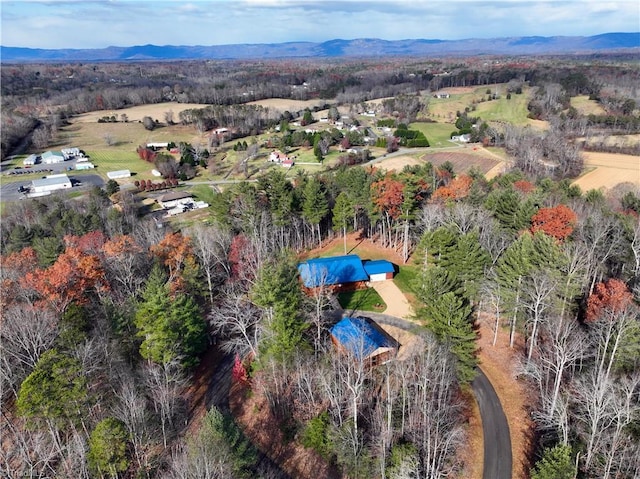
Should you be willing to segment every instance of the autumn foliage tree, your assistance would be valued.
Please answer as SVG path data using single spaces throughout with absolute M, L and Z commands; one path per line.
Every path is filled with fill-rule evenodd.
M 460 175 L 449 182 L 448 185 L 437 188 L 432 197 L 433 200 L 458 200 L 467 197 L 471 188 L 473 182 L 472 178 L 467 175 Z
M 619 312 L 625 309 L 631 302 L 633 297 L 625 283 L 615 278 L 612 278 L 604 282 L 598 283 L 595 288 L 594 293 L 590 295 L 587 301 L 587 309 L 585 318 L 587 322 L 592 322 L 597 320 L 606 309 L 610 310 L 614 312 Z
M 168 272 L 168 283 L 172 292 L 184 292 L 188 284 L 193 283 L 197 275 L 198 269 L 197 262 L 188 238 L 179 233 L 168 233 L 158 244 L 151 247 L 151 253 L 159 258 L 167 268 Z
M 87 254 L 75 247 L 69 247 L 58 258 L 54 264 L 44 269 L 37 269 L 26 274 L 22 282 L 23 286 L 36 292 L 37 297 L 36 303 L 44 307 L 48 306 L 58 313 L 63 313 L 71 303 L 85 304 L 89 301 L 89 292 L 101 292 L 109 289 L 101 261 L 96 255 Z
M 564 205 L 557 205 L 559 206 L 548 208 L 541 208 L 533 215 L 532 220 L 531 232 L 541 231 L 548 235 L 553 237 L 561 241 L 568 237 L 572 233 L 577 220 L 577 215 L 568 207 Z

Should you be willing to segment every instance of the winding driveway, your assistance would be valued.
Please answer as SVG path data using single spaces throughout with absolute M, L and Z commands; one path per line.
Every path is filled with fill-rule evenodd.
M 510 479 L 512 472 L 512 454 L 510 434 L 508 423 L 497 394 L 485 374 L 478 368 L 476 377 L 471 384 L 479 407 L 482 420 L 484 443 L 484 456 L 483 479 Z

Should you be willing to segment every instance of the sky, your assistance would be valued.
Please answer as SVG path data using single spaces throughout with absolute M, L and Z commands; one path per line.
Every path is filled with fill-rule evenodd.
M 610 32 L 640 32 L 640 2 L 636 0 L 447 0 L 193 0 L 189 1 L 135 0 L 0 0 L 1 29 L 0 42 L 3 46 L 39 48 L 101 48 L 109 46 L 158 45 L 217 45 L 247 43 L 278 43 L 296 41 L 318 42 L 335 39 L 378 38 L 386 40 L 413 39 L 417 38 L 446 40 L 519 36 L 587 36 Z

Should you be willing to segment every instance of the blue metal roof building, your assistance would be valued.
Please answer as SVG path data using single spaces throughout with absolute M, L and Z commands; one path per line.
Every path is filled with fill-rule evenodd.
M 362 261 L 358 255 L 346 255 L 333 257 L 311 259 L 298 265 L 298 269 L 303 282 L 304 286 L 308 288 L 315 288 L 323 285 L 327 286 L 332 285 L 365 281 L 369 280 L 369 276 L 365 270 Z
M 359 360 L 368 359 L 377 364 L 388 360 L 395 356 L 399 346 L 398 342 L 373 321 L 368 318 L 358 317 L 345 317 L 330 329 L 333 341 L 349 353 Z
M 394 264 L 386 260 L 367 260 L 362 264 L 365 270 L 369 276 L 380 274 L 394 273 L 395 269 Z

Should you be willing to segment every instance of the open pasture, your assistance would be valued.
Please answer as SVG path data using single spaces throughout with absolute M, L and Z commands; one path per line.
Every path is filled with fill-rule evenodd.
M 73 120 L 75 122 L 96 122 L 101 118 L 107 116 L 115 116 L 119 122 L 122 114 L 126 114 L 128 118 L 129 122 L 134 122 L 141 121 L 143 117 L 147 116 L 164 123 L 164 117 L 166 112 L 172 111 L 174 115 L 174 121 L 178 122 L 178 117 L 179 113 L 185 110 L 195 108 L 203 108 L 209 105 L 204 104 L 188 103 L 168 102 L 136 106 L 115 110 L 101 110 L 84 113 L 76 116 Z
M 572 183 L 578 186 L 584 191 L 592 189 L 610 189 L 621 183 L 628 182 L 640 186 L 640 157 L 638 156 L 609 153 L 591 152 L 584 152 L 585 164 L 586 173 Z

